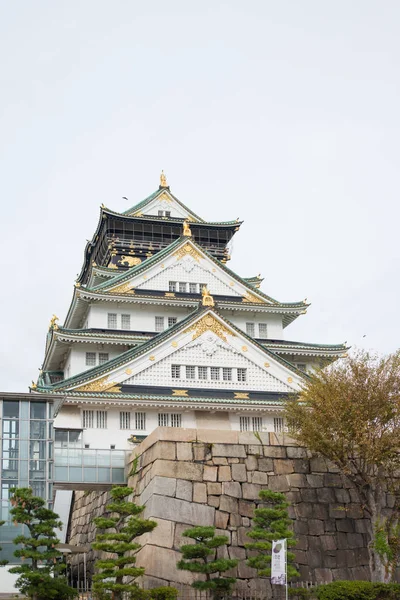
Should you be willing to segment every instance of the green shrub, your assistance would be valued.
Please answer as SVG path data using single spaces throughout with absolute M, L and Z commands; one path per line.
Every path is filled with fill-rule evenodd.
M 307 600 L 311 598 L 312 590 L 306 588 L 302 588 L 298 587 L 300 588 L 289 588 L 288 592 L 291 597 L 295 600 Z
M 162 587 L 153 588 L 148 591 L 151 599 L 156 600 L 176 600 L 178 592 L 177 588 L 166 586 L 160 586 Z
M 400 596 L 400 584 L 392 584 L 374 583 L 366 581 L 337 581 L 329 584 L 318 586 L 314 592 L 318 600 L 399 600 Z

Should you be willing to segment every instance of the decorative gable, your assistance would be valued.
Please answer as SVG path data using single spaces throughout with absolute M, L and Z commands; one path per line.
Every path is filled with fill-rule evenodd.
M 138 216 L 144 215 L 176 218 L 183 219 L 187 219 L 191 221 L 198 221 L 198 218 L 172 196 L 168 189 L 164 189 L 157 197 L 150 201 L 143 207 L 137 211 L 130 214 Z

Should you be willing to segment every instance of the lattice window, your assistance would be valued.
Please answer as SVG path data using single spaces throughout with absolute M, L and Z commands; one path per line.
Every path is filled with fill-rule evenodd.
M 240 431 L 249 431 L 250 429 L 250 417 L 246 416 L 242 416 L 239 420 L 240 420 Z
M 142 412 L 139 412 L 135 413 L 135 429 L 138 430 L 145 430 L 146 428 L 146 413 Z
M 162 216 L 161 217 L 164 215 L 164 211 L 162 210 L 158 210 L 158 216 Z
M 187 287 L 187 283 L 185 282 L 179 282 L 179 292 L 182 293 L 186 293 Z
M 170 217 L 171 215 L 171 211 L 165 211 L 165 215 L 166 217 Z
M 176 413 L 172 413 L 171 416 L 171 427 L 181 427 L 182 425 L 182 418 L 181 414 Z
M 106 429 L 107 427 L 107 411 L 96 411 L 96 427 L 99 429 Z
M 131 427 L 131 416 L 130 412 L 125 411 L 121 411 L 120 414 L 120 429 L 128 429 L 128 431 Z
M 241 382 L 246 382 L 247 380 L 247 369 L 245 368 L 238 368 L 237 371 L 237 380 Z
M 220 368 L 218 367 L 210 367 L 210 371 L 211 379 L 212 380 L 216 381 L 220 379 Z
M 223 380 L 226 381 L 231 381 L 232 379 L 232 368 L 223 367 Z
M 99 365 L 102 365 L 109 361 L 109 355 L 108 353 L 100 352 L 99 355 Z
M 111 329 L 117 329 L 117 314 L 115 313 L 108 313 L 108 328 Z
M 258 325 L 259 333 L 259 337 L 262 338 L 266 338 L 268 337 L 267 324 L 265 323 L 259 323 Z
M 179 379 L 180 377 L 180 365 L 171 365 L 171 374 L 173 379 Z
M 173 281 L 169 281 L 169 291 L 172 292 L 176 292 L 176 290 L 177 282 Z
M 125 330 L 130 330 L 131 328 L 131 315 L 129 314 L 121 314 L 121 328 Z
M 254 337 L 255 335 L 255 325 L 254 323 L 246 322 L 246 332 L 250 337 Z
M 208 367 L 200 366 L 198 368 L 198 379 L 203 380 L 207 380 L 208 378 Z
M 158 426 L 163 427 L 168 427 L 169 425 L 169 414 L 167 413 L 159 413 L 158 416 Z
M 177 323 L 177 318 L 175 317 L 168 317 L 168 327 L 171 327 Z
M 156 332 L 160 332 L 164 331 L 164 317 L 160 316 L 156 316 L 155 319 L 155 330 Z
M 258 432 L 258 431 L 262 431 L 263 422 L 262 417 L 252 417 L 252 430 Z
M 282 417 L 274 417 L 274 432 L 276 433 L 280 433 L 284 432 L 284 418 Z
M 195 379 L 195 366 L 186 366 L 186 379 Z
M 96 364 L 96 353 L 94 352 L 86 352 L 86 366 L 95 366 Z
M 197 292 L 197 284 L 195 283 L 189 283 L 189 292 L 192 294 L 196 294 Z
M 92 410 L 83 410 L 82 413 L 82 425 L 84 429 L 94 428 L 94 411 Z

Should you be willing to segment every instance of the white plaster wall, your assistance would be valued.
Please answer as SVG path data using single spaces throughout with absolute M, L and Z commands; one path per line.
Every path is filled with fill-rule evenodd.
M 96 366 L 98 366 L 99 353 L 109 353 L 109 360 L 110 360 L 118 356 L 129 348 L 128 346 L 90 343 L 86 344 L 80 343 L 76 343 L 71 348 L 68 360 L 68 365 L 70 368 L 69 376 L 71 377 L 94 367 L 92 366 L 86 366 L 86 352 L 96 352 Z
M 246 332 L 246 322 L 255 323 L 255 337 L 259 338 L 258 324 L 263 323 L 267 324 L 267 334 L 269 339 L 284 339 L 283 337 L 282 316 L 273 314 L 265 315 L 264 314 L 255 312 L 241 313 L 236 312 L 232 314 L 233 311 L 222 311 L 223 316 L 233 323 L 237 327 Z
M 13 565 L 11 564 L 1 568 L 1 594 L 19 594 L 19 590 L 15 587 L 15 583 L 19 575 L 10 573 L 9 570 Z
M 170 211 L 171 217 L 186 218 L 189 216 L 189 212 L 185 210 L 178 204 L 172 199 L 168 202 L 167 200 L 157 198 L 146 206 L 141 212 L 145 215 L 153 215 L 158 216 L 158 210 L 166 211 Z
M 88 320 L 88 328 L 108 329 L 108 313 L 117 313 L 117 327 L 121 330 L 121 314 L 129 314 L 131 317 L 131 331 L 155 332 L 155 316 L 165 316 L 165 329 L 168 326 L 167 321 L 169 317 L 176 317 L 179 322 L 193 310 L 188 308 L 149 305 L 140 305 L 138 304 L 130 305 L 126 303 L 111 303 L 103 302 L 90 305 Z

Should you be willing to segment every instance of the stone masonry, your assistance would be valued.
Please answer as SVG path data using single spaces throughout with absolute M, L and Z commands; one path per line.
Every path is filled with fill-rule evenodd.
M 229 544 L 225 552 L 228 557 L 241 559 L 238 565 L 231 573 L 238 578 L 237 587 L 244 591 L 267 587 L 268 581 L 258 579 L 254 570 L 247 566 L 245 560 L 250 554 L 244 547 L 255 507 L 259 504 L 258 493 L 264 488 L 285 493 L 291 503 L 290 512 L 298 542 L 295 552 L 302 581 L 325 582 L 341 579 L 369 579 L 369 563 L 367 550 L 369 525 L 352 484 L 323 459 L 311 456 L 305 448 L 300 447 L 287 436 L 282 434 L 186 429 L 158 428 L 134 450 L 131 463 L 137 457 L 137 472 L 129 478 L 128 485 L 135 490 L 132 497 L 136 502 L 145 505 L 144 515 L 157 521 L 158 526 L 139 540 L 143 547 L 139 550 L 137 564 L 146 568 L 146 586 L 167 585 L 187 586 L 193 581 L 193 574 L 176 570 L 180 544 L 189 542 L 181 536 L 184 530 L 194 525 L 214 525 L 219 532 L 228 536 Z M 96 533 L 92 517 L 102 513 L 107 499 L 107 493 L 93 492 L 86 494 L 77 492 L 71 521 L 69 543 L 83 545 L 92 542 Z

